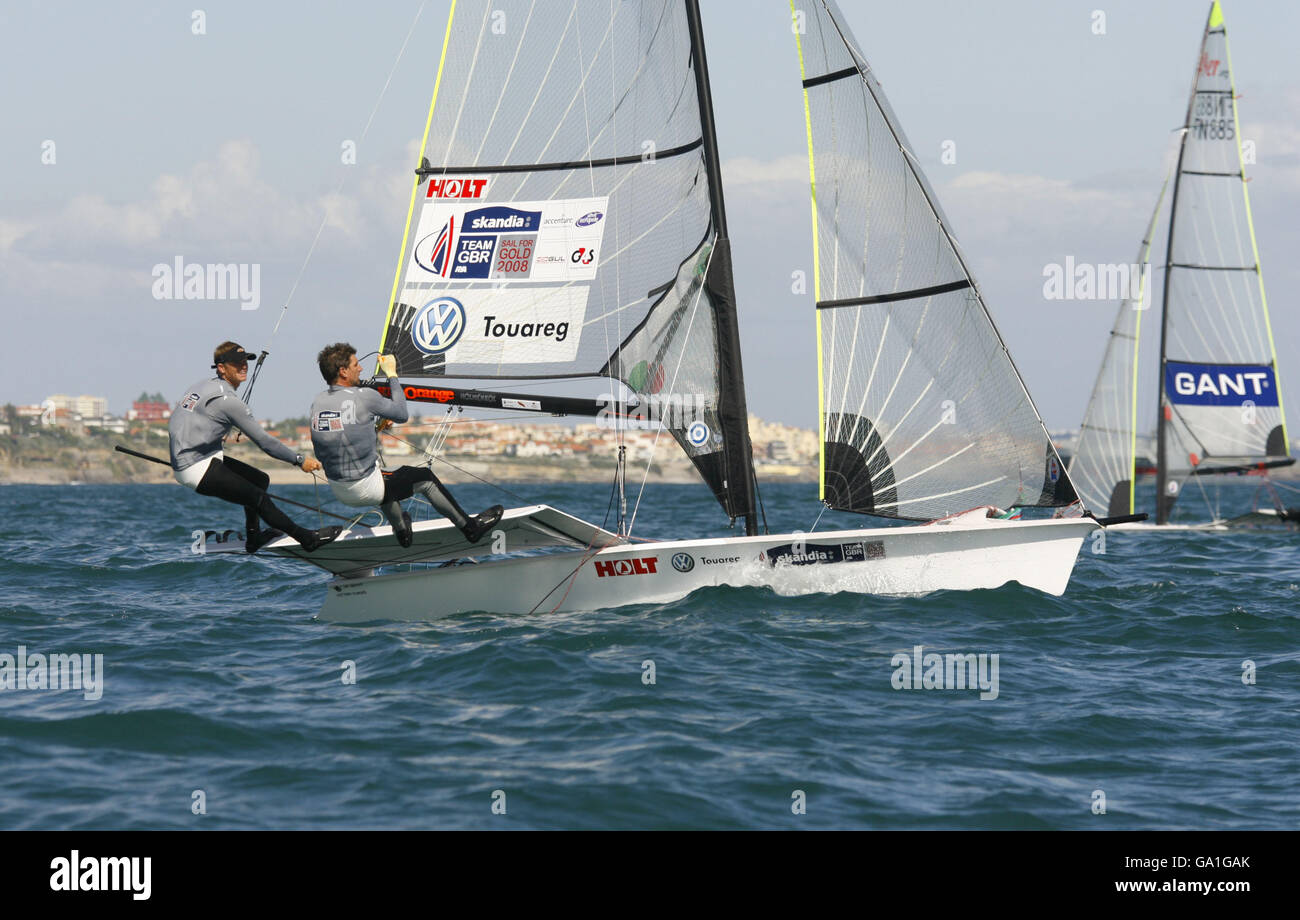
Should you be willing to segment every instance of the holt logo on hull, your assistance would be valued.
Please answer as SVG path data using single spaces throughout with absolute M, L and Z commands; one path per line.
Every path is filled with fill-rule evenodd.
M 596 561 L 595 568 L 597 577 L 610 577 L 614 576 L 655 574 L 657 570 L 657 556 L 627 559 Z

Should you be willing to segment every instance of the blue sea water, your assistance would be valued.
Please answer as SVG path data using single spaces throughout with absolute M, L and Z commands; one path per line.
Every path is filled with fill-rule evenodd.
M 99 700 L 75 690 L 0 689 L 0 828 L 1293 828 L 1300 825 L 1300 774 L 1295 770 L 1300 703 L 1300 534 L 1109 534 L 1102 554 L 1086 544 L 1066 595 L 1057 599 L 1014 585 L 988 591 L 895 599 L 842 594 L 782 598 L 765 589 L 710 589 L 673 603 L 556 616 L 461 615 L 429 623 L 337 626 L 312 619 L 324 596 L 324 574 L 278 559 L 192 555 L 191 530 L 242 525 L 240 510 L 174 486 L 0 487 L 0 654 L 102 653 L 104 682 Z M 999 696 L 983 701 L 977 691 L 894 689 L 894 654 L 924 651 L 998 654 Z M 720 536 L 719 512 L 701 486 L 648 487 L 635 526 L 643 537 Z M 817 515 L 814 486 L 767 485 L 763 492 L 772 529 L 808 529 Z M 603 485 L 512 486 L 524 496 L 600 521 L 609 496 Z M 479 485 L 456 488 L 468 508 L 498 501 L 500 494 Z M 820 526 L 862 526 L 860 517 L 827 515 Z M 311 487 L 281 486 L 274 491 L 313 502 Z M 1248 505 L 1252 489 L 1243 483 L 1223 504 Z M 341 679 L 348 661 L 356 663 L 356 684 Z

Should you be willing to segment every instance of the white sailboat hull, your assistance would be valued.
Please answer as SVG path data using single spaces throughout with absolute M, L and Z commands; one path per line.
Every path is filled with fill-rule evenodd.
M 428 620 L 470 610 L 517 614 L 606 609 L 632 604 L 672 602 L 709 585 L 765 586 L 782 595 L 849 592 L 882 595 L 918 595 L 935 591 L 994 588 L 1012 581 L 1058 596 L 1064 592 L 1084 538 L 1099 526 L 1090 519 L 1007 521 L 988 519 L 982 510 L 928 525 L 828 532 L 625 544 L 585 552 L 581 550 L 331 581 L 318 619 L 350 624 L 378 620 Z

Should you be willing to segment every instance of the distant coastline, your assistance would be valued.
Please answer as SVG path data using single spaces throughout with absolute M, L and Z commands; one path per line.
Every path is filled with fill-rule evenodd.
M 174 483 L 170 468 L 114 451 L 115 444 L 166 460 L 168 450 L 165 427 L 152 426 L 132 435 L 88 431 L 80 434 L 59 430 L 44 430 L 35 436 L 0 436 L 0 484 L 65 485 L 76 484 Z M 521 457 L 479 452 L 470 453 L 446 451 L 433 466 L 439 477 L 449 483 L 470 483 L 484 479 L 499 483 L 558 482 L 611 483 L 614 474 L 615 456 L 599 454 Z M 646 481 L 654 483 L 692 483 L 701 481 L 693 466 L 670 439 L 665 439 L 656 452 Z M 269 457 L 246 442 L 227 446 L 227 453 L 267 471 L 273 484 L 312 484 L 313 477 Z M 757 466 L 760 482 L 816 482 L 816 463 L 781 462 L 760 462 Z M 401 442 L 384 448 L 389 467 L 417 461 L 419 455 Z M 628 459 L 628 469 L 639 479 L 646 468 L 645 459 Z

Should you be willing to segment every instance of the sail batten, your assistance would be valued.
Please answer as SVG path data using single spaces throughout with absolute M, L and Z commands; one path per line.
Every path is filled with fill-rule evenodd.
M 822 496 L 834 508 L 897 518 L 931 520 L 978 505 L 1066 505 L 1076 500 L 1056 452 L 930 187 L 884 95 L 833 1 L 819 0 L 805 12 L 807 32 L 796 35 L 808 131 L 814 231 L 815 311 L 817 315 Z

